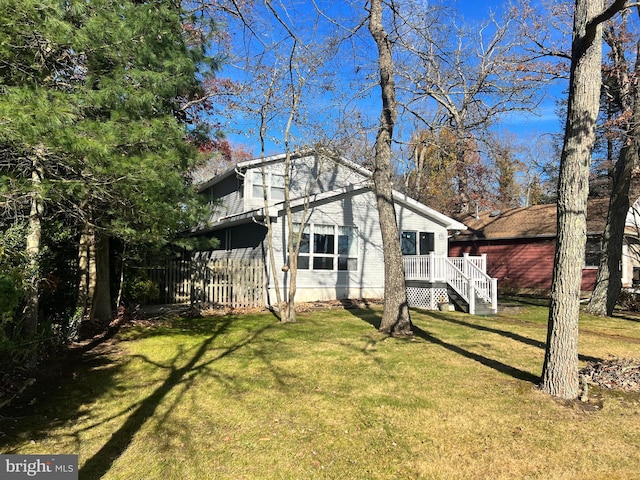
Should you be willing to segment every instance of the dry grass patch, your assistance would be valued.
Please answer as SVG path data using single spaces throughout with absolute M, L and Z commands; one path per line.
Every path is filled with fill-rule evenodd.
M 543 361 L 545 333 L 542 307 L 527 306 L 489 319 L 456 313 L 414 312 L 415 338 L 401 341 L 380 336 L 375 327 L 382 313 L 378 308 L 305 312 L 296 325 L 279 325 L 269 313 L 170 321 L 160 325 L 133 327 L 122 332 L 112 354 L 85 357 L 74 380 L 35 400 L 33 406 L 0 421 L 4 453 L 79 453 L 81 466 L 80 479 L 273 479 L 328 478 L 353 479 L 432 478 L 526 478 L 557 479 L 640 478 L 640 396 L 613 392 L 594 392 L 592 405 L 559 403 L 534 388 Z M 585 359 L 630 353 L 629 338 L 640 339 L 638 324 L 624 319 L 606 320 L 585 317 L 582 321 L 581 355 Z

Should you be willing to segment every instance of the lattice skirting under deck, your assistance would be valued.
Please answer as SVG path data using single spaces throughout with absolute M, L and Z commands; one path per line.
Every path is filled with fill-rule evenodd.
M 450 302 L 446 288 L 433 288 L 411 287 L 407 287 L 407 294 L 408 302 L 410 307 L 420 308 L 432 310 L 438 310 L 440 304 Z

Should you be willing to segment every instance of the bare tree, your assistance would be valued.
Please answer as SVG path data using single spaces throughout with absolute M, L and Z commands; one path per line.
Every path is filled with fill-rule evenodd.
M 576 0 L 575 6 L 569 90 L 565 135 L 561 159 L 557 207 L 557 240 L 551 294 L 547 340 L 540 388 L 551 395 L 567 399 L 577 398 L 579 389 L 578 370 L 578 338 L 579 298 L 586 239 L 586 207 L 589 186 L 588 182 L 598 114 L 601 79 L 602 47 L 602 23 L 609 19 L 625 6 L 626 0 L 617 0 L 605 9 L 603 0 Z
M 383 25 L 383 5 L 381 0 L 372 0 L 370 4 L 369 17 L 369 30 L 377 46 L 382 104 L 379 129 L 376 137 L 375 150 L 375 167 L 373 177 L 384 250 L 385 283 L 384 294 L 384 308 L 380 331 L 396 336 L 413 335 L 405 285 L 403 261 L 395 210 L 392 195 L 391 166 L 391 143 L 393 139 L 394 124 L 397 118 L 397 109 L 392 51 L 392 43 Z
M 608 23 L 604 31 L 604 38 L 610 49 L 611 66 L 607 70 L 609 81 L 605 83 L 606 102 L 613 104 L 620 113 L 614 122 L 621 131 L 621 144 L 618 159 L 613 168 L 609 209 L 602 241 L 602 253 L 595 286 L 587 308 L 590 313 L 605 316 L 612 315 L 622 287 L 621 269 L 623 241 L 627 214 L 630 206 L 629 194 L 633 169 L 638 166 L 640 143 L 640 89 L 637 84 L 637 78 L 640 62 L 638 51 L 640 40 L 636 40 L 634 47 L 636 58 L 632 69 L 629 65 L 626 56 L 631 35 L 627 28 L 627 15 L 622 15 L 619 24 Z
M 454 22 L 441 20 L 446 15 L 455 19 L 455 12 L 430 8 L 423 17 L 412 10 L 401 19 L 397 41 L 403 52 L 407 52 L 399 66 L 403 108 L 420 119 L 431 129 L 449 128 L 456 140 L 455 147 L 458 211 L 463 212 L 468 210 L 472 194 L 471 184 L 474 173 L 467 160 L 473 157 L 468 154 L 469 148 L 478 144 L 493 125 L 505 115 L 523 111 L 534 111 L 541 97 L 537 94 L 544 84 L 545 76 L 525 71 L 514 59 L 522 46 L 522 39 L 515 34 L 515 22 L 520 12 L 512 10 L 501 20 L 494 16 L 488 21 L 476 27 L 458 26 Z
M 296 198 L 292 198 L 292 172 L 295 168 L 294 159 L 302 151 L 307 151 L 320 130 L 316 119 L 323 117 L 315 110 L 322 106 L 304 99 L 332 94 L 331 80 L 327 77 L 334 75 L 323 68 L 333 53 L 332 47 L 316 44 L 315 31 L 319 20 L 313 18 L 304 24 L 315 26 L 303 31 L 296 27 L 294 20 L 300 20 L 301 16 L 295 5 L 284 2 L 265 2 L 264 9 L 256 8 L 250 11 L 239 8 L 235 9 L 232 1 L 227 7 L 232 13 L 246 33 L 248 41 L 240 53 L 239 62 L 245 75 L 250 78 L 237 93 L 234 107 L 257 121 L 261 158 L 266 158 L 266 142 L 278 145 L 284 150 L 284 201 L 282 207 L 273 205 L 267 194 L 266 172 L 263 165 L 263 194 L 268 258 L 276 299 L 276 303 L 281 322 L 288 323 L 296 321 L 297 261 L 303 234 L 310 212 L 309 206 L 310 196 L 317 186 L 317 178 L 309 178 L 305 185 L 297 185 L 296 195 L 302 195 L 302 210 L 294 212 L 291 205 Z M 286 237 L 281 268 L 278 262 L 271 215 L 275 208 L 284 209 L 284 220 L 286 227 Z M 321 175 L 320 163 L 316 174 Z

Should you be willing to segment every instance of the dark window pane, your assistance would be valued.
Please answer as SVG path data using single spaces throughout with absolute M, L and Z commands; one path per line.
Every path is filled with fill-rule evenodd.
M 401 236 L 401 240 L 402 254 L 405 255 L 417 255 L 416 244 L 416 232 L 402 232 Z
M 313 270 L 333 270 L 334 259 L 331 257 L 314 257 L 313 262 Z
M 420 255 L 426 255 L 435 250 L 434 245 L 434 232 L 420 232 Z
M 353 271 L 357 270 L 357 258 L 338 257 L 338 270 L 346 271 L 345 270 Z
M 309 269 L 309 257 L 307 256 L 298 256 L 297 264 L 298 268 L 298 269 L 302 269 L 306 270 Z
M 585 259 L 585 266 L 590 267 L 598 267 L 599 265 L 601 253 L 601 244 L 599 239 L 589 239 L 586 244 Z
M 334 244 L 335 240 L 335 235 L 319 234 L 314 234 L 314 253 L 332 254 L 335 252 L 335 248 Z
M 309 233 L 303 233 L 302 236 L 300 243 L 300 253 L 309 253 L 309 243 L 310 237 Z

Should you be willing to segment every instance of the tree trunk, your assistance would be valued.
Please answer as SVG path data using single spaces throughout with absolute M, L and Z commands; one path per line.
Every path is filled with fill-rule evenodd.
M 622 287 L 622 277 L 621 273 L 622 251 L 627 213 L 630 205 L 629 194 L 632 170 L 638 159 L 638 143 L 635 136 L 630 138 L 631 145 L 625 145 L 620 153 L 620 157 L 614 168 L 614 175 L 607 220 L 602 240 L 602 254 L 594 290 L 586 310 L 591 314 L 603 316 L 608 316 L 612 315 Z
M 395 121 L 397 117 L 397 108 L 393 75 L 392 44 L 382 24 L 382 0 L 372 0 L 369 21 L 369 30 L 378 48 L 378 59 L 380 71 L 380 83 L 382 91 L 382 111 L 375 146 L 375 165 L 373 177 L 383 243 L 385 278 L 383 316 L 379 331 L 395 336 L 413 335 L 405 285 L 405 279 L 402 254 L 394 204 L 392 196 L 391 167 L 391 145 Z
M 586 231 L 586 211 L 590 165 L 598 113 L 601 81 L 602 28 L 600 23 L 594 25 L 592 21 L 603 9 L 603 0 L 577 0 L 575 10 L 570 81 L 565 136 L 561 158 L 557 205 L 557 240 L 550 302 L 547 341 L 540 388 L 549 394 L 566 399 L 575 399 L 579 392 L 578 365 L 578 329 L 580 290 L 585 253 Z
M 610 201 L 605 229 L 602 241 L 602 253 L 595 287 L 586 310 L 592 314 L 604 316 L 612 315 L 622 287 L 621 269 L 623 244 L 626 219 L 630 204 L 629 194 L 633 169 L 638 165 L 640 144 L 640 89 L 630 78 L 620 39 L 609 33 L 608 42 L 612 47 L 614 62 L 618 75 L 619 88 L 617 101 L 632 113 L 627 125 L 624 144 L 614 167 Z M 640 56 L 637 56 L 634 70 L 638 73 L 640 66 Z M 640 47 L 640 41 L 636 47 Z
M 88 319 L 91 311 L 91 302 L 94 298 L 95 284 L 95 233 L 93 225 L 87 222 L 83 227 L 80 237 L 78 255 L 78 263 L 79 277 L 77 307 L 81 312 L 80 319 Z
M 110 268 L 110 247 L 109 237 L 104 234 L 97 234 L 95 246 L 95 292 L 91 307 L 90 321 L 106 326 L 111 320 L 113 315 L 111 301 Z
M 26 303 L 23 314 L 26 335 L 35 335 L 38 331 L 39 294 L 40 278 L 40 264 L 41 242 L 42 219 L 44 211 L 44 202 L 42 192 L 42 182 L 44 175 L 44 169 L 42 163 L 43 150 L 39 146 L 34 153 L 32 160 L 31 182 L 30 211 L 26 241 L 26 254 L 28 261 L 28 267 L 26 279 Z

